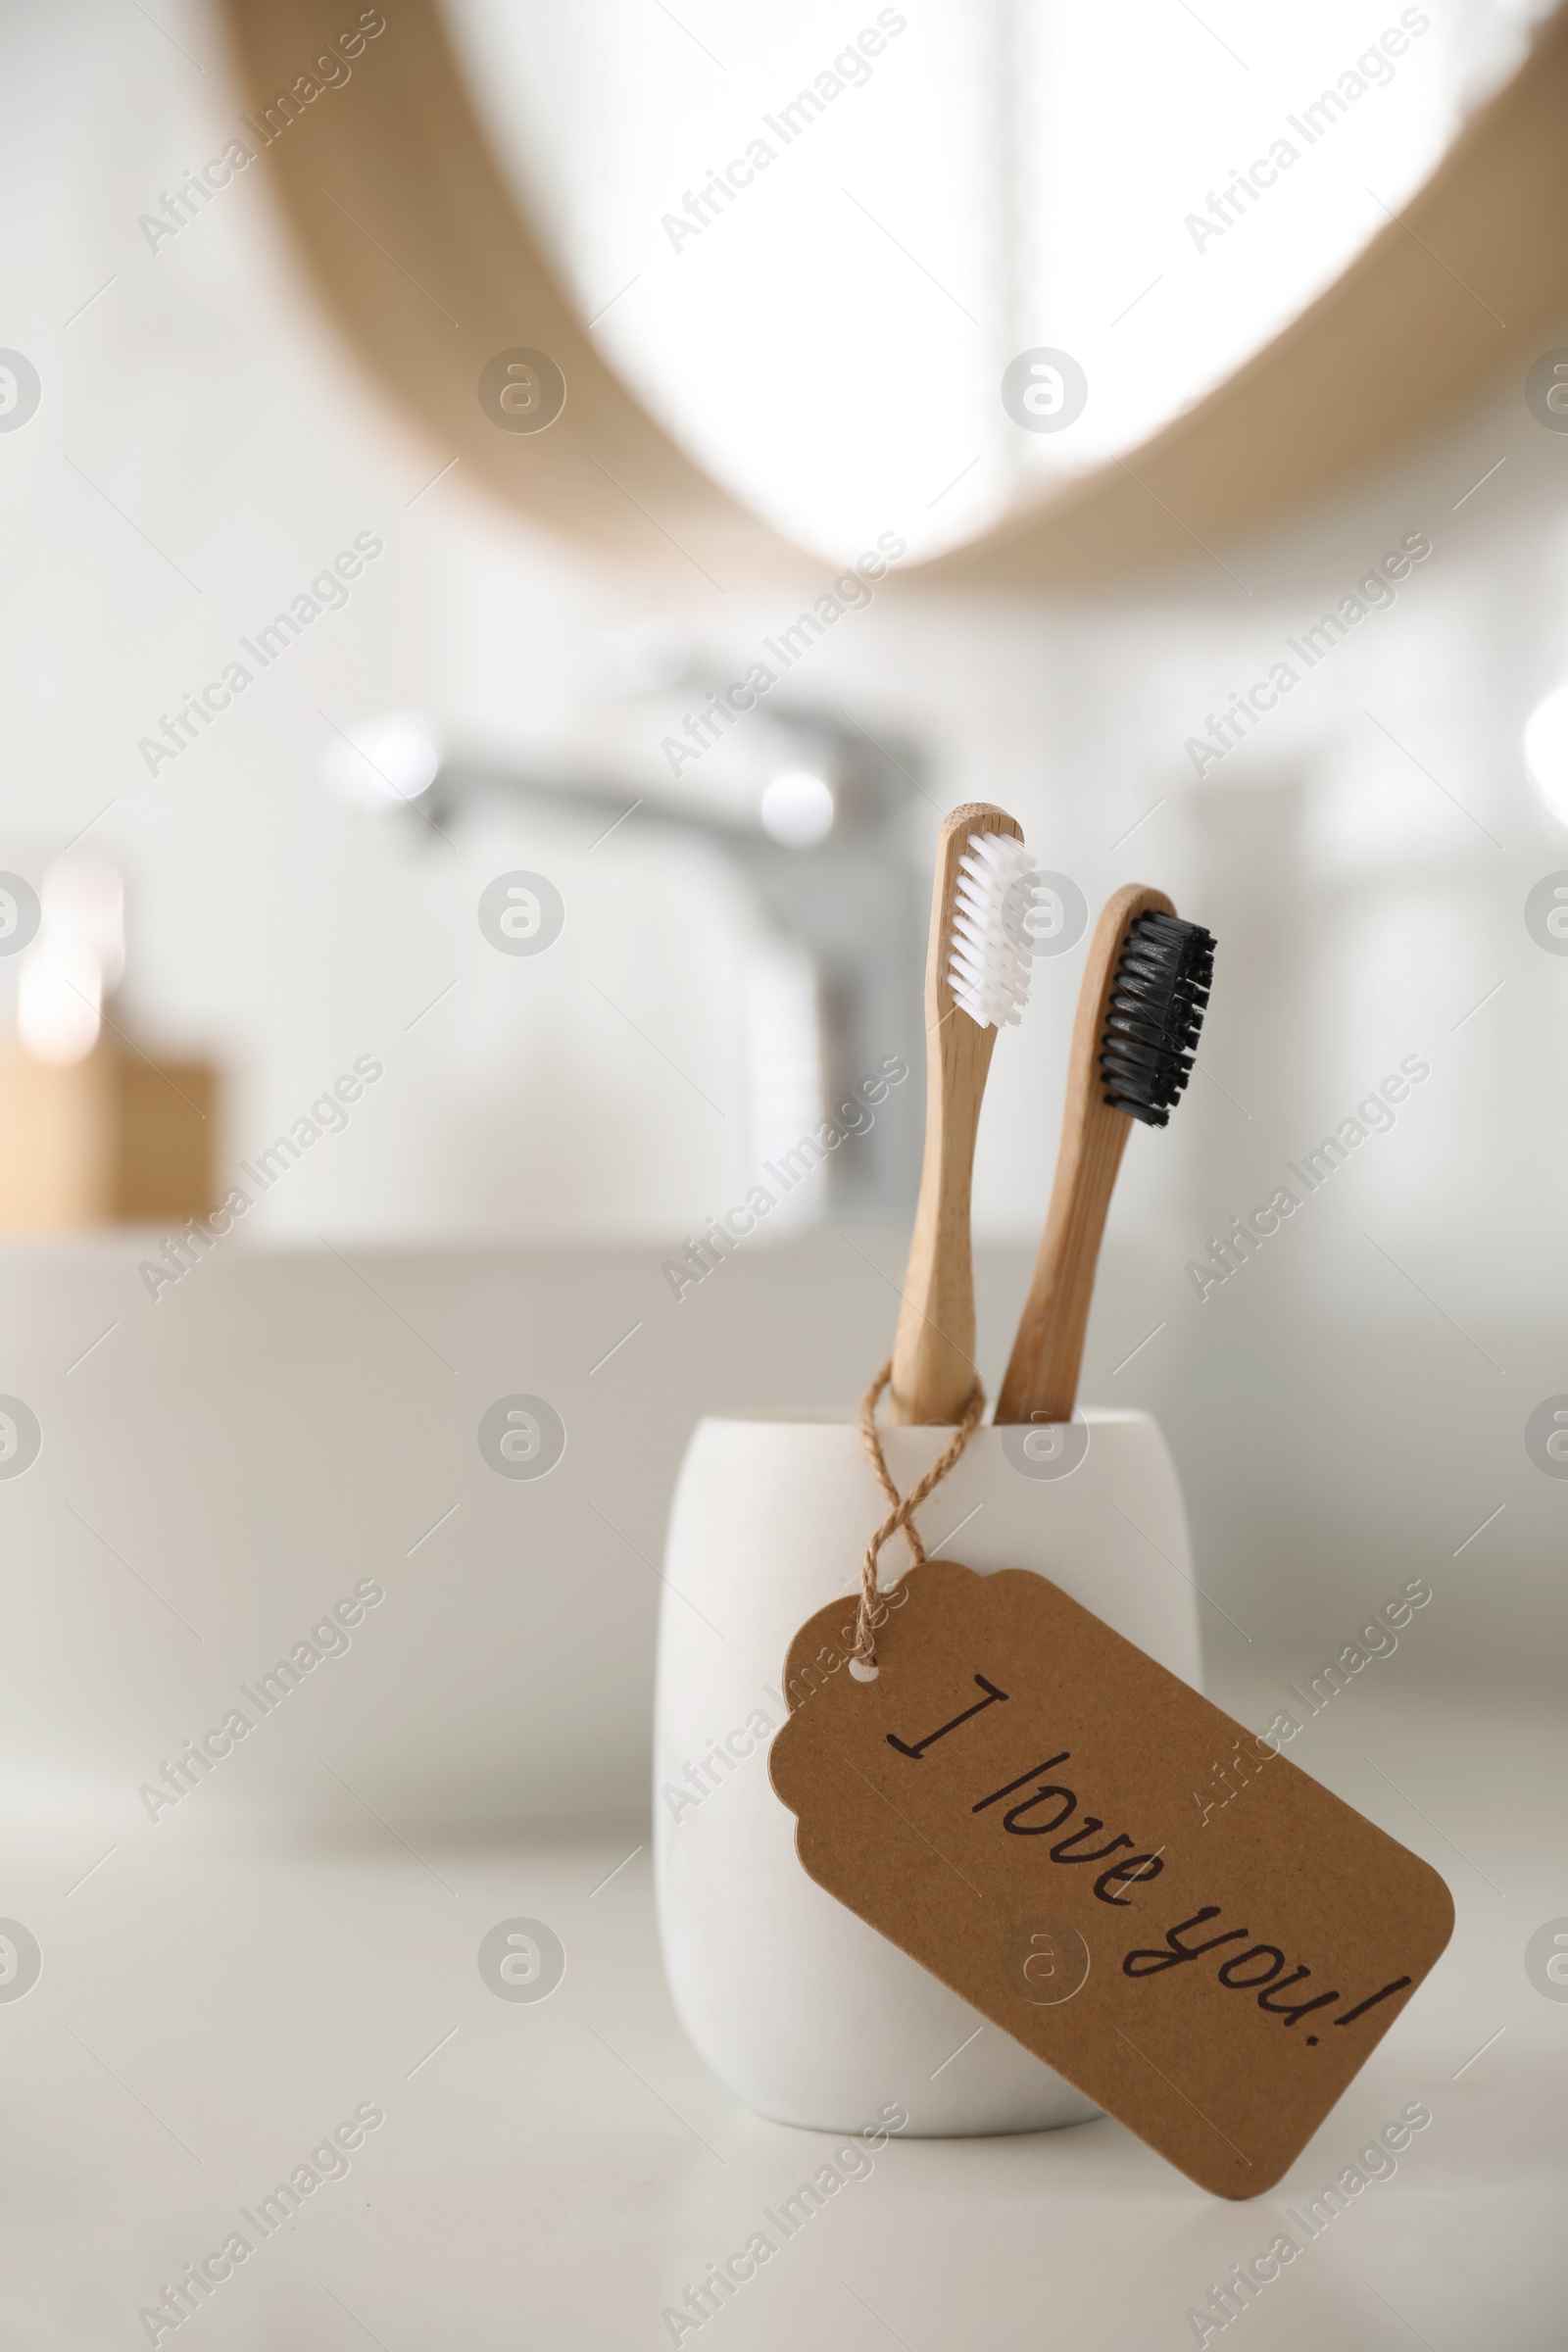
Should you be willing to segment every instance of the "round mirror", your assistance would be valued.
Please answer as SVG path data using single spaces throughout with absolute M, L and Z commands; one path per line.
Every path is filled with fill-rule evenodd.
M 594 0 L 568 10 L 492 0 L 449 0 L 448 18 L 471 95 L 519 202 L 544 229 L 594 337 L 633 393 L 705 466 L 789 536 L 843 559 L 894 529 L 915 558 L 971 538 L 1031 490 L 1122 460 L 1258 351 L 1343 271 L 1432 173 L 1471 111 L 1518 66 L 1544 0 L 1456 0 L 1446 9 L 1334 1 L 1307 14 L 1151 0 L 1109 12 L 1040 0 L 952 1 L 738 16 L 710 0 L 641 6 Z

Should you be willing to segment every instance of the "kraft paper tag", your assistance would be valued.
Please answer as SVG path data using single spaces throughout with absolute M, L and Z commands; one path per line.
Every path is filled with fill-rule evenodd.
M 875 1680 L 851 1675 L 845 1637 L 856 1603 L 842 1600 L 816 1614 L 793 1639 L 784 1675 L 791 1713 L 771 1745 L 771 1783 L 798 1819 L 797 1853 L 815 1881 L 1205 2188 L 1228 2198 L 1251 2198 L 1279 2180 L 1444 1950 L 1454 1923 L 1451 1896 L 1435 1871 L 1041 1576 L 1017 1569 L 982 1576 L 948 1560 L 928 1560 L 904 1577 L 877 1638 Z M 1238 1786 L 1222 1810 L 1198 1804 L 1222 1758 Z

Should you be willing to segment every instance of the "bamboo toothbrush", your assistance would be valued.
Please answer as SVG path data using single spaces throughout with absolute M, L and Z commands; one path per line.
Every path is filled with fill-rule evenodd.
M 990 804 L 969 804 L 953 810 L 943 821 L 937 857 L 926 972 L 927 1100 L 922 1177 L 893 1357 L 889 1417 L 894 1423 L 958 1423 L 978 1380 L 973 1359 L 975 1329 L 970 1233 L 970 1187 L 980 1106 L 999 1025 L 1016 1023 L 1028 994 L 1030 963 L 1028 918 L 1036 894 L 1035 874 L 1015 819 Z
M 1212 975 L 1214 940 L 1204 928 L 1179 919 L 1163 892 L 1131 884 L 1116 892 L 1103 908 L 1093 939 L 1078 1003 L 1055 1178 L 1040 1251 L 994 1418 L 999 1423 L 1066 1422 L 1072 1417 L 1100 1249 L 1109 1202 L 1132 1119 L 1162 1127 L 1187 1084 Z

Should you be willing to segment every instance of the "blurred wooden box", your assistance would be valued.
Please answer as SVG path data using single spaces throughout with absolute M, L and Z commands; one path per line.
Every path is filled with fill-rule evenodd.
M 0 1055 L 0 1232 L 34 1234 L 62 1232 L 109 1224 L 180 1223 L 212 1209 L 218 1073 L 206 1062 L 148 1061 L 118 1044 L 101 1042 L 88 1057 L 69 1066 L 31 1060 L 13 1048 Z

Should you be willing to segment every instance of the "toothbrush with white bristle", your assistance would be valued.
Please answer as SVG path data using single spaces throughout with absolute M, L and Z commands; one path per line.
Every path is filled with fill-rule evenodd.
M 970 803 L 945 817 L 939 842 L 926 970 L 927 1102 L 922 1178 L 893 1358 L 888 1418 L 904 1425 L 959 1422 L 977 1384 L 970 1215 L 972 1166 L 981 1102 L 999 1027 L 1017 1023 L 1027 998 L 1030 973 L 1029 920 L 1039 888 L 1017 821 L 993 805 Z

